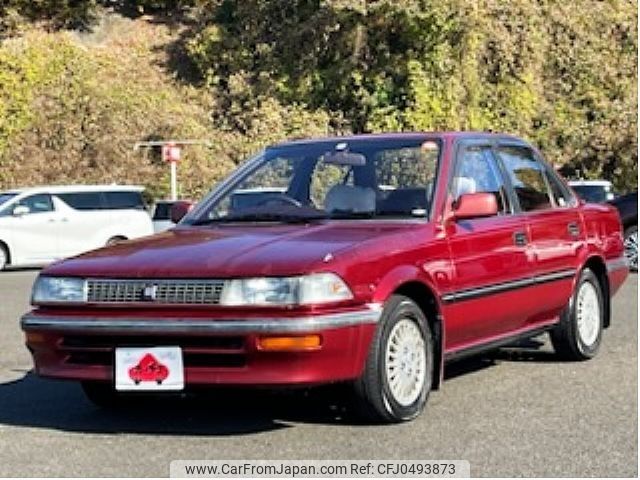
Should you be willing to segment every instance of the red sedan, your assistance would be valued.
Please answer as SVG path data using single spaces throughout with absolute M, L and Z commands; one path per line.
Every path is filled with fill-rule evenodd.
M 267 147 L 221 183 L 171 230 L 148 238 L 124 242 L 57 263 L 42 271 L 33 288 L 33 310 L 21 319 L 38 375 L 81 381 L 91 399 L 107 403 L 114 394 L 114 349 L 142 346 L 178 346 L 182 356 L 185 385 L 307 386 L 337 382 L 351 383 L 363 412 L 376 421 L 393 422 L 414 419 L 424 408 L 430 391 L 440 386 L 445 362 L 548 331 L 559 357 L 582 361 L 596 356 L 611 318 L 611 298 L 628 274 L 619 217 L 611 206 L 584 204 L 529 143 L 509 135 L 451 132 L 357 136 L 298 141 Z

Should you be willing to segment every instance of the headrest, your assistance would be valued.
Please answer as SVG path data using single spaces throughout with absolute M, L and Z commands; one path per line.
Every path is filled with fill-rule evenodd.
M 375 213 L 376 203 L 376 196 L 374 190 L 370 188 L 339 184 L 332 187 L 328 192 L 325 199 L 325 209 L 328 213 L 337 212 L 360 213 Z

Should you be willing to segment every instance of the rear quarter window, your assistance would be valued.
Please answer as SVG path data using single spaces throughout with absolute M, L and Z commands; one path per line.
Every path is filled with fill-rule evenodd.
M 106 206 L 107 209 L 132 209 L 145 210 L 145 204 L 140 192 L 105 192 L 104 194 Z

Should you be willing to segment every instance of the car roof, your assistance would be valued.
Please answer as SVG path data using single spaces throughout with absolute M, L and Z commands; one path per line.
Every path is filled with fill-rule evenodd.
M 477 131 L 433 131 L 431 132 L 413 132 L 391 133 L 379 133 L 324 137 L 296 139 L 276 144 L 269 146 L 272 148 L 301 145 L 316 143 L 342 141 L 346 142 L 353 141 L 370 141 L 417 140 L 428 138 L 426 137 L 448 139 L 452 138 L 471 139 L 481 139 L 504 140 L 524 142 L 521 138 L 509 134 Z
M 63 185 L 43 186 L 9 189 L 0 193 L 11 194 L 25 194 L 48 193 L 54 194 L 73 193 L 96 192 L 110 192 L 131 191 L 140 192 L 144 190 L 145 187 L 133 185 Z

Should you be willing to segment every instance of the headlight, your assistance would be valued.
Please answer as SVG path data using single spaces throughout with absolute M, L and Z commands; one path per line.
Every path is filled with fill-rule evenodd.
M 340 277 L 332 273 L 319 273 L 305 276 L 294 277 L 274 278 L 269 277 L 231 280 L 225 286 L 221 299 L 220 304 L 225 306 L 262 305 L 293 305 L 314 304 L 334 302 L 353 298 L 351 291 Z
M 85 280 L 80 278 L 62 277 L 52 277 L 40 276 L 36 281 L 33 288 L 32 301 L 33 304 L 49 303 L 80 303 L 86 301 L 85 290 Z

